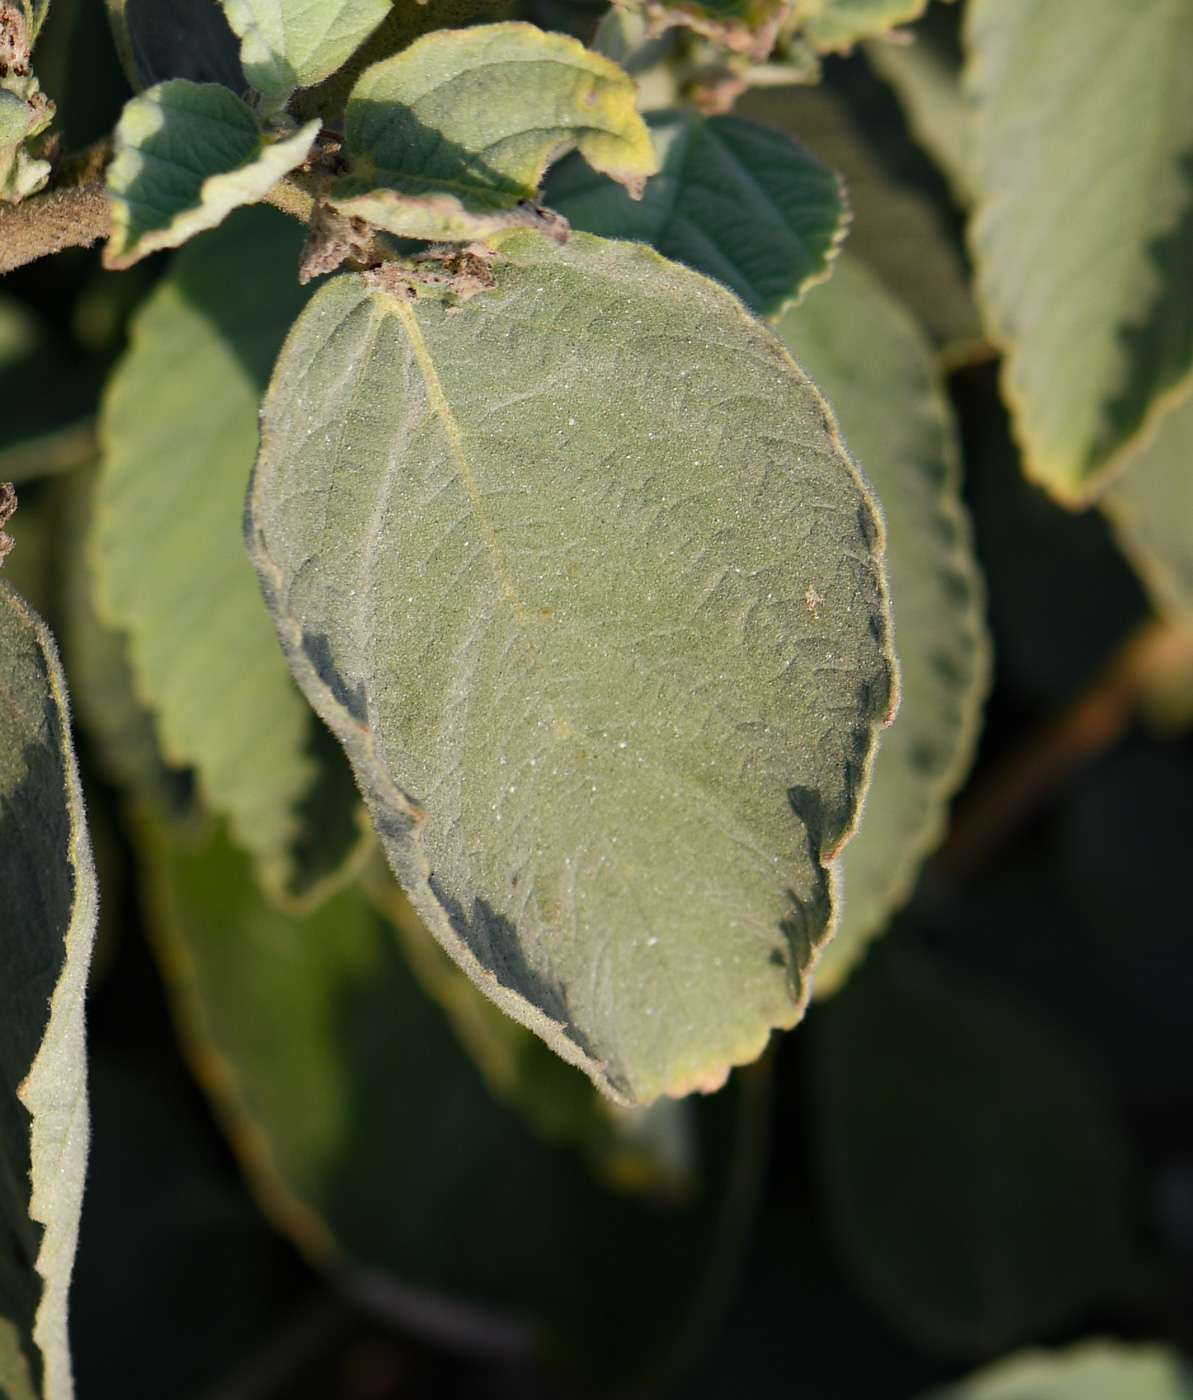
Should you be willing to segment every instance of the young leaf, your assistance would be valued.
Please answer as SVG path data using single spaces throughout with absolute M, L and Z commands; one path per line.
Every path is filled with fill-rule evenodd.
M 244 857 L 218 835 L 193 849 L 146 832 L 155 893 L 149 923 L 187 1048 L 267 1213 L 347 1290 L 411 1328 L 447 1341 L 523 1351 L 533 1347 L 591 1384 L 655 1379 L 700 1322 L 749 1215 L 764 1076 L 737 1076 L 726 1092 L 692 1106 L 698 1127 L 699 1188 L 689 1202 L 671 1209 L 602 1190 L 574 1154 L 546 1148 L 510 1110 L 492 1098 L 436 1005 L 421 993 L 386 926 L 354 884 L 305 919 L 290 918 L 262 902 Z
M 816 994 L 834 991 L 910 893 L 921 862 L 945 834 L 948 802 L 971 763 L 990 671 L 990 649 L 983 619 L 984 597 L 960 490 L 958 446 L 948 402 L 922 331 L 862 266 L 845 256 L 828 282 L 778 323 L 777 335 L 827 395 L 846 439 L 878 495 L 888 529 L 886 564 L 901 676 L 900 707 L 892 726 L 882 734 L 860 830 L 841 855 L 842 918 L 815 971 Z
M 174 78 L 128 101 L 115 132 L 115 155 L 107 170 L 107 190 L 112 213 L 112 231 L 104 251 L 104 265 L 121 270 L 158 250 L 180 246 L 201 231 L 218 226 L 235 207 L 258 202 L 281 177 L 304 162 L 321 126 L 316 119 L 289 135 L 268 133 L 247 103 L 222 86 Z
M 106 0 L 108 14 L 122 66 L 131 86 L 138 92 L 169 79 L 184 78 L 197 83 L 221 83 L 239 95 L 250 86 L 240 66 L 238 41 L 227 22 L 220 0 L 172 0 L 165 6 L 158 0 Z
M 1193 1371 L 1174 1353 L 1158 1345 L 1132 1345 L 1102 1341 L 1084 1341 L 1064 1351 L 1028 1351 L 1006 1358 L 924 1400 L 1193 1400 Z
M 1193 283 L 1184 275 L 1193 247 L 1193 0 L 1145 0 L 1126 7 L 1117 0 L 978 0 L 967 9 L 968 85 L 976 110 L 974 173 L 979 198 L 971 235 L 990 330 L 1006 348 L 1004 383 L 1029 475 L 1065 503 L 1084 502 L 1193 367 Z
M 102 469 L 97 487 L 93 543 L 98 612 L 126 634 L 139 697 L 155 712 L 164 753 L 172 765 L 195 768 L 205 798 L 230 821 L 234 838 L 255 856 L 263 880 L 275 891 L 305 888 L 312 873 L 294 847 L 302 838 L 302 812 L 319 788 L 321 769 L 311 750 L 314 719 L 293 684 L 263 609 L 241 536 L 244 493 L 257 443 L 257 408 L 262 388 L 288 325 L 307 297 L 293 276 L 302 230 L 273 210 L 258 207 L 184 250 L 133 323 L 131 347 L 110 381 L 101 416 Z M 322 830 L 329 843 L 326 863 L 336 864 L 353 833 L 350 820 L 346 832 Z
M 552 170 L 542 198 L 577 228 L 600 236 L 648 242 L 665 256 L 707 274 L 731 289 L 752 309 L 765 317 L 776 317 L 810 285 L 828 276 L 831 261 L 846 230 L 848 211 L 841 180 L 822 163 L 784 135 L 757 124 L 725 116 L 704 119 L 671 112 L 655 112 L 647 115 L 660 165 L 639 202 L 572 154 Z
M 222 0 L 231 27 L 241 38 L 241 60 L 246 77 L 272 110 L 280 110 L 294 88 L 311 86 L 337 70 L 388 14 L 392 0 Z
M 357 169 L 336 185 L 333 202 L 339 210 L 406 237 L 465 241 L 519 224 L 553 229 L 550 221 L 532 203 L 549 159 L 574 144 L 587 162 L 637 194 L 658 165 L 647 129 L 634 107 L 635 83 L 617 65 L 566 35 L 544 32 L 526 23 L 503 23 L 429 33 L 397 55 L 368 69 L 354 87 L 347 109 L 344 134 Z
M 990 1352 L 1054 1324 L 1120 1286 L 1134 1259 L 1119 1141 L 1088 1070 L 1052 1031 L 1011 1006 L 939 981 L 926 970 L 900 964 L 887 948 L 875 952 L 815 1019 L 815 1097 L 822 1190 L 839 1247 L 858 1280 L 887 1313 L 932 1346 L 963 1352 Z
M 640 1102 L 715 1086 L 803 1013 L 806 970 L 831 921 L 828 862 L 851 833 L 893 691 L 877 513 L 818 393 L 772 338 L 723 289 L 637 245 L 575 235 L 563 250 L 529 233 L 505 241 L 494 290 L 457 308 L 388 294 L 381 277 L 341 276 L 320 290 L 288 339 L 263 408 L 262 447 L 250 492 L 248 538 L 280 636 L 300 685 L 347 749 L 394 869 L 428 927 L 487 994 L 617 1097 Z
M 794 17 L 806 38 L 821 52 L 846 50 L 865 37 L 888 32 L 899 25 L 909 23 L 919 17 L 927 5 L 927 0 L 794 0 Z
M 0 580 L 0 890 L 4 891 L 0 926 L 0 1266 L 0 1388 L 14 1400 L 69 1400 L 72 1390 L 67 1331 L 67 1295 L 81 1206 L 87 1146 L 83 1003 L 97 911 L 97 892 L 70 732 L 65 683 L 49 631 L 16 594 Z
M 29 140 L 44 132 L 54 118 L 55 107 L 40 90 L 39 83 L 30 66 L 31 49 L 39 18 L 26 2 L 21 9 L 4 0 L 0 5 L 0 200 L 16 203 L 36 192 L 45 185 L 52 167 L 29 148 Z
M 1120 546 L 1144 582 L 1157 609 L 1193 621 L 1193 392 L 1161 417 L 1151 441 L 1131 455 L 1100 501 L 1104 510 L 1114 524 Z

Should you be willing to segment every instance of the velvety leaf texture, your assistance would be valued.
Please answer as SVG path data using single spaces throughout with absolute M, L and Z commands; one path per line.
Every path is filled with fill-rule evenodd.
M 305 919 L 290 918 L 262 901 L 245 858 L 218 835 L 194 847 L 157 835 L 146 848 L 156 884 L 150 922 L 185 1040 L 269 1216 L 334 1271 L 340 1287 L 401 1325 L 455 1346 L 502 1354 L 540 1351 L 587 1382 L 647 1380 L 667 1366 L 707 1304 L 747 1217 L 763 1100 L 757 1071 L 695 1108 L 700 1185 L 692 1200 L 669 1209 L 602 1190 L 574 1153 L 550 1150 L 512 1112 L 488 1094 L 479 1073 L 455 1040 L 441 1010 L 420 991 L 385 924 L 353 884 Z
M 1144 581 L 1158 610 L 1193 621 L 1193 393 L 1161 417 L 1152 439 L 1128 458 L 1121 473 L 1110 485 L 1100 502 L 1113 523 L 1120 545 Z
M 263 438 L 249 501 L 249 541 L 283 645 L 304 691 L 345 745 L 396 873 L 428 927 L 486 992 L 615 1095 L 636 1102 L 713 1086 L 762 1050 L 771 1029 L 798 1021 L 807 997 L 806 971 L 831 922 L 830 860 L 850 834 L 893 693 L 878 517 L 819 394 L 773 339 L 719 287 L 640 246 L 575 235 L 564 250 L 526 232 L 504 242 L 495 289 L 455 308 L 388 295 L 380 277 L 341 276 L 320 291 L 291 333 L 263 408 Z
M 313 85 L 337 70 L 389 13 L 390 0 L 222 0 L 231 27 L 241 38 L 241 60 L 246 77 L 270 107 L 280 107 L 294 88 Z
M 952 417 L 927 339 L 909 316 L 862 266 L 845 256 L 831 279 L 779 322 L 777 334 L 830 400 L 844 435 L 879 497 L 888 529 L 886 565 L 901 677 L 899 712 L 882 736 L 859 832 L 841 855 L 842 920 L 816 968 L 816 994 L 834 991 L 910 893 L 921 862 L 945 834 L 948 803 L 971 763 L 990 671 L 990 647 L 983 620 L 984 596 L 960 489 L 958 448 Z
M 1144 0 L 1125 6 L 1118 0 L 978 0 L 967 9 L 968 86 L 975 109 L 974 178 L 979 197 L 971 236 L 990 330 L 1006 348 L 1004 383 L 1029 474 L 1065 502 L 1084 501 L 1193 364 L 1193 187 L 1193 0 Z
M 1130 1345 L 1092 1340 L 1063 1351 L 1027 1351 L 998 1362 L 942 1392 L 935 1393 L 929 1400 L 1193 1400 L 1193 1373 L 1176 1354 L 1158 1345 Z
M 54 644 L 45 626 L 7 585 L 0 581 L 0 885 L 4 905 L 0 922 L 0 1178 L 0 1384 L 14 1400 L 69 1400 L 72 1390 L 66 1315 L 67 1294 L 78 1229 L 87 1149 L 86 1067 L 83 1008 L 97 909 L 97 892 L 70 732 L 65 685 Z
M 311 747 L 315 721 L 294 685 L 263 608 L 241 533 L 244 494 L 257 445 L 257 408 L 262 389 L 287 327 L 307 297 L 294 276 L 302 230 L 271 209 L 253 209 L 184 251 L 134 320 L 130 348 L 110 381 L 101 415 L 102 470 L 97 483 L 92 543 L 99 616 L 128 634 L 129 655 L 139 696 L 155 714 L 161 744 L 170 763 L 195 769 L 206 800 L 229 819 L 234 838 L 255 856 L 261 876 L 274 891 L 298 888 L 311 874 L 299 857 L 304 806 L 318 789 L 321 771 Z
M 828 276 L 830 263 L 845 232 L 848 213 L 842 182 L 832 171 L 788 137 L 758 124 L 730 117 L 696 118 L 664 111 L 647 115 L 661 170 L 648 181 L 640 202 L 572 154 L 552 170 L 542 197 L 575 227 L 599 236 L 648 242 L 665 256 L 707 274 L 732 290 L 755 312 L 771 318 L 798 299 L 807 286 Z
M 345 121 L 346 141 L 358 168 L 335 187 L 335 206 L 399 235 L 420 238 L 471 239 L 517 223 L 543 223 L 542 215 L 531 206 L 549 158 L 573 144 L 588 163 L 636 191 L 658 167 L 647 128 L 634 109 L 635 84 L 617 65 L 566 35 L 544 32 L 527 23 L 505 23 L 429 33 L 399 54 L 367 70 L 351 93 Z
M 103 255 L 107 268 L 123 269 L 153 252 L 180 245 L 201 231 L 218 226 L 233 208 L 257 202 L 282 176 L 304 162 L 321 125 L 316 119 L 289 135 L 271 140 L 248 105 L 223 86 L 176 79 L 158 85 L 128 102 L 115 131 L 115 154 L 107 172 L 107 190 L 112 212 L 112 231 Z

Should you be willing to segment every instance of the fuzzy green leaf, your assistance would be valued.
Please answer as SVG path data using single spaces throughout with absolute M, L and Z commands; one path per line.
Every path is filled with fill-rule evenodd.
M 274 137 L 240 98 L 219 84 L 174 79 L 157 85 L 127 103 L 115 132 L 115 155 L 107 171 L 107 190 L 112 212 L 112 231 L 104 251 L 104 266 L 120 270 L 161 249 L 178 247 L 201 231 L 218 226 L 235 207 L 258 202 L 281 177 L 305 161 L 321 125 L 316 119 L 294 132 Z
M 368 69 L 354 88 L 347 107 L 345 133 L 356 169 L 335 187 L 336 207 L 396 234 L 415 238 L 469 240 L 515 224 L 544 225 L 543 215 L 532 204 L 549 160 L 573 144 L 591 166 L 637 192 L 658 166 L 647 127 L 634 109 L 635 83 L 617 65 L 566 35 L 544 32 L 526 23 L 505 23 L 429 33 L 401 53 Z
M 1193 246 L 1193 0 L 1052 0 L 978 0 L 967 9 L 968 87 L 977 112 L 973 148 L 978 202 L 971 235 L 990 330 L 1006 348 L 1004 385 L 1029 474 L 1065 503 L 1084 502 L 1193 366 L 1193 283 L 1187 275 Z
M 753 1071 L 710 1101 L 694 1104 L 700 1185 L 693 1198 L 670 1209 L 602 1190 L 573 1153 L 546 1148 L 513 1112 L 491 1097 L 438 1007 L 421 993 L 386 926 L 352 884 L 307 919 L 290 918 L 262 902 L 243 856 L 218 835 L 196 848 L 159 836 L 146 846 L 155 885 L 150 925 L 187 1047 L 209 1086 L 266 1212 L 313 1257 L 333 1267 L 339 1285 L 403 1327 L 449 1343 L 505 1352 L 540 1350 L 591 1384 L 657 1379 L 706 1307 L 748 1213 L 764 1080 Z
M 158 0 L 106 0 L 107 10 L 120 59 L 131 86 L 138 92 L 169 79 L 182 78 L 198 83 L 219 82 L 239 95 L 249 86 L 239 61 L 239 44 L 228 24 L 220 0 L 172 0 L 165 6 Z
M 391 0 L 222 0 L 231 27 L 241 38 L 241 61 L 246 77 L 271 108 L 280 108 L 294 88 L 312 86 L 338 69 L 389 13 Z
M 44 625 L 8 586 L 0 581 L 0 967 L 0 1289 L 0 1389 L 12 1400 L 69 1400 L 72 1390 L 67 1330 L 67 1294 L 81 1208 L 87 1147 L 86 1070 L 83 1005 L 97 912 L 97 891 L 70 731 L 65 684 L 53 641 Z
M 898 26 L 915 20 L 927 6 L 927 0 L 794 0 L 794 18 L 804 34 L 816 48 L 824 52 L 848 49 L 860 40 L 873 35 L 886 33 Z
M 772 1027 L 795 1024 L 806 1001 L 805 973 L 832 917 L 827 863 L 851 833 L 892 691 L 878 516 L 817 392 L 772 338 L 723 289 L 637 245 L 575 235 L 563 250 L 527 233 L 510 236 L 496 265 L 497 289 L 455 308 L 387 295 L 379 277 L 341 276 L 320 291 L 291 333 L 263 408 L 263 442 L 250 495 L 249 543 L 288 658 L 308 697 L 346 747 L 395 870 L 427 926 L 487 993 L 615 1095 L 634 1102 L 714 1086 L 761 1051 Z
M 1193 1372 L 1175 1353 L 1156 1345 L 1134 1345 L 1090 1340 L 1060 1352 L 1030 1351 L 1006 1358 L 926 1400 L 1193 1400 Z
M 1102 507 L 1113 522 L 1120 545 L 1143 580 L 1158 610 L 1193 622 L 1193 392 L 1161 418 L 1151 440 L 1128 458 L 1121 473 L 1101 498 Z
M 178 767 L 194 767 L 206 800 L 229 819 L 234 837 L 256 858 L 262 879 L 275 891 L 305 887 L 315 873 L 298 848 L 304 843 L 304 810 L 318 792 L 322 767 L 311 750 L 318 727 L 290 678 L 261 601 L 240 533 L 244 494 L 257 444 L 257 408 L 262 389 L 287 327 L 307 298 L 294 276 L 302 230 L 270 209 L 253 209 L 186 249 L 135 319 L 130 348 L 111 379 L 101 415 L 102 469 L 97 489 L 92 543 L 99 615 L 126 634 L 139 697 L 155 714 L 166 759 Z M 326 864 L 335 865 L 352 830 L 331 834 Z
M 886 946 L 874 952 L 839 995 L 815 1014 L 815 1137 L 828 1215 L 843 1254 L 862 1287 L 898 1322 L 930 1346 L 963 1352 L 992 1352 L 1058 1323 L 1121 1286 L 1135 1259 L 1119 1141 L 1091 1074 L 1054 1032 L 1012 1006 L 940 981 L 926 970 L 899 962 Z
M 901 676 L 900 707 L 893 725 L 882 734 L 860 830 L 841 856 L 842 919 L 816 970 L 816 993 L 834 991 L 909 895 L 921 862 L 945 834 L 948 802 L 971 764 L 990 668 L 990 650 L 983 620 L 983 588 L 972 552 L 969 522 L 961 500 L 958 445 L 950 411 L 929 345 L 915 323 L 862 266 L 847 257 L 841 260 L 832 279 L 781 320 L 776 332 L 829 398 L 844 435 L 880 499 L 888 532 L 886 564 Z
M 727 286 L 757 313 L 772 318 L 797 299 L 808 286 L 828 276 L 831 261 L 847 226 L 848 210 L 840 178 L 788 137 L 758 124 L 724 116 L 705 119 L 665 111 L 647 116 L 661 170 L 649 180 L 640 202 L 572 154 L 552 170 L 542 197 L 575 227 L 600 236 L 648 242 L 666 257 L 690 266 Z

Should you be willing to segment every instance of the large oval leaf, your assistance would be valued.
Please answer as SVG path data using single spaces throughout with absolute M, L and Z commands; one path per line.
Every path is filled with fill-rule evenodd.
M 242 542 L 243 498 L 257 444 L 257 409 L 263 384 L 290 322 L 307 298 L 294 273 L 302 231 L 271 209 L 248 210 L 183 252 L 134 321 L 131 345 L 109 383 L 100 421 L 103 461 L 97 486 L 92 537 L 97 609 L 103 619 L 128 635 L 129 655 L 140 699 L 154 712 L 164 753 L 172 764 L 196 769 L 202 792 L 216 810 L 228 816 L 235 838 L 255 856 L 262 879 L 276 891 L 309 889 L 313 877 L 343 856 L 353 823 L 326 822 L 319 814 L 318 860 L 303 828 L 327 771 L 314 754 L 320 728 L 293 683 L 269 625 Z
M 390 8 L 390 0 L 221 0 L 230 26 L 241 39 L 240 59 L 246 76 L 272 110 L 281 107 L 294 88 L 313 85 L 335 71 L 384 19 Z
M 13 1400 L 68 1400 L 73 1393 L 67 1331 L 67 1294 L 78 1229 L 87 1151 L 86 1058 L 84 1039 L 84 997 L 97 912 L 97 891 L 70 732 L 65 683 L 50 632 L 16 594 L 0 581 L 0 981 L 0 1391 Z
M 1027 1351 L 1002 1360 L 940 1392 L 936 1392 L 927 1400 L 1193 1400 L 1193 1373 L 1177 1354 L 1157 1345 L 1127 1345 L 1105 1341 L 1084 1342 L 1060 1352 Z
M 844 433 L 880 499 L 887 526 L 887 568 L 901 677 L 900 711 L 882 736 L 860 829 L 841 856 L 843 909 L 840 923 L 815 972 L 818 995 L 835 990 L 910 893 L 921 862 L 945 834 L 948 802 L 971 763 L 990 671 L 990 650 L 983 619 L 983 590 L 971 547 L 969 522 L 961 500 L 958 448 L 953 421 L 929 344 L 915 323 L 860 264 L 843 257 L 830 281 L 782 319 L 776 332 L 827 395 Z
M 248 87 L 239 59 L 239 45 L 227 22 L 220 0 L 173 0 L 164 7 L 159 0 L 106 0 L 107 11 L 122 66 L 133 89 L 138 92 L 170 78 L 184 78 L 199 83 L 219 82 L 239 95 Z
M 458 1046 L 440 1008 L 421 993 L 386 927 L 354 884 L 305 919 L 292 918 L 262 902 L 247 862 L 218 832 L 194 847 L 159 833 L 145 832 L 154 893 L 149 920 L 186 1045 L 268 1214 L 361 1301 L 411 1329 L 472 1350 L 536 1350 L 589 1385 L 657 1378 L 703 1320 L 749 1217 L 766 1077 L 750 1070 L 717 1097 L 694 1105 L 699 1184 L 689 1199 L 673 1207 L 603 1191 L 573 1152 L 547 1148 L 515 1113 L 488 1095 L 479 1072 Z
M 775 317 L 810 285 L 828 276 L 833 256 L 847 228 L 848 210 L 841 178 L 787 136 L 756 123 L 725 116 L 704 119 L 674 112 L 660 112 L 647 115 L 661 169 L 648 182 L 639 202 L 573 154 L 552 170 L 542 197 L 578 228 L 600 236 L 645 241 L 665 255 L 721 281 L 760 315 Z
M 827 862 L 851 833 L 892 688 L 878 517 L 820 395 L 774 340 L 720 288 L 643 248 L 576 235 L 564 250 L 520 233 L 496 267 L 497 290 L 456 307 L 388 295 L 380 278 L 340 277 L 319 292 L 288 339 L 263 409 L 263 438 L 249 503 L 250 545 L 290 663 L 309 698 L 345 744 L 394 867 L 426 924 L 485 991 L 616 1095 L 639 1101 L 715 1086 L 802 1014 L 808 967 L 832 917 Z
M 1193 286 L 1185 273 L 1193 252 L 1193 0 L 1050 0 L 978 0 L 968 8 L 969 88 L 977 109 L 973 150 L 978 202 L 972 237 L 991 330 L 1008 349 L 1004 381 L 1030 475 L 1067 503 L 1085 499 L 1153 413 L 1157 400 L 1184 380 L 1193 364 Z

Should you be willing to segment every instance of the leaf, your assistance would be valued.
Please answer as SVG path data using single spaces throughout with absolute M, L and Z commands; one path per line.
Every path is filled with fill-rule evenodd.
M 1057 1324 L 1119 1286 L 1133 1258 L 1119 1142 L 1087 1068 L 1051 1030 L 1010 1005 L 948 985 L 921 969 L 896 962 L 889 949 L 874 952 L 841 992 L 816 1017 L 815 1097 L 821 1186 L 838 1246 L 858 1281 L 886 1313 L 924 1343 L 958 1353 L 988 1352 Z
M 973 554 L 969 521 L 961 499 L 958 443 L 947 398 L 922 331 L 862 266 L 847 256 L 841 259 L 830 282 L 785 316 L 776 329 L 781 340 L 829 398 L 843 432 L 881 502 L 888 533 L 886 564 L 901 676 L 900 706 L 893 725 L 882 735 L 859 832 L 841 855 L 842 918 L 815 971 L 816 994 L 836 991 L 890 917 L 909 897 L 922 860 L 945 835 L 949 801 L 972 763 L 990 671 L 990 646 L 984 623 L 984 590 Z
M 967 10 L 968 88 L 975 107 L 974 178 L 980 195 L 971 234 L 988 327 L 1006 349 L 1003 387 L 1025 455 L 1025 471 L 1065 504 L 1087 501 L 1193 367 L 1193 285 L 1183 273 L 1193 255 L 1193 69 L 1185 59 L 1193 44 L 1193 0 L 1148 0 L 1126 7 L 1117 0 L 979 0 Z
M 742 54 L 755 63 L 762 63 L 773 49 L 781 27 L 790 16 L 793 0 L 616 0 L 619 5 L 632 13 L 644 16 L 652 33 L 658 34 L 673 26 L 684 26 L 731 53 Z
M 932 1400 L 1189 1400 L 1193 1395 L 1193 1375 L 1176 1354 L 1156 1344 L 1134 1345 L 1104 1341 L 1084 1341 L 1063 1351 L 1029 1351 L 1004 1359 L 934 1396 Z
M 94 394 L 72 358 L 63 351 L 42 321 L 15 297 L 0 297 L 0 399 L 5 407 L 0 425 L 0 481 L 17 482 L 64 468 L 94 434 L 88 417 L 94 408 Z
M 129 655 L 139 697 L 155 713 L 162 749 L 172 766 L 195 768 L 201 791 L 217 812 L 228 816 L 234 838 L 253 854 L 263 881 L 275 894 L 319 890 L 319 877 L 337 869 L 358 835 L 344 799 L 336 799 L 334 816 L 316 810 L 325 785 L 337 788 L 336 769 L 317 756 L 320 728 L 294 686 L 262 605 L 240 535 L 244 495 L 257 443 L 257 409 L 261 390 L 286 328 L 307 297 L 293 275 L 303 231 L 271 209 L 253 209 L 184 250 L 133 321 L 130 348 L 109 383 L 99 425 L 104 459 L 97 489 L 92 543 L 98 613 L 108 624 L 128 634 Z M 314 823 L 319 853 L 309 850 L 308 821 Z
M 332 201 L 339 210 L 404 237 L 466 241 L 518 224 L 553 228 L 532 202 L 549 159 L 574 144 L 588 163 L 637 194 L 658 165 L 645 123 L 634 110 L 635 83 L 617 65 L 564 34 L 548 34 L 526 23 L 501 23 L 428 33 L 399 54 L 368 69 L 355 86 L 347 106 L 345 134 L 356 168 L 335 187 Z
M 1101 498 L 1102 508 L 1113 523 L 1120 547 L 1134 566 L 1158 610 L 1193 622 L 1193 392 L 1161 417 L 1151 440 L 1127 458 L 1123 470 Z
M 29 141 L 44 132 L 55 116 L 55 107 L 41 91 L 39 83 L 30 66 L 31 50 L 44 5 L 35 13 L 27 2 L 20 8 L 5 0 L 0 5 L 0 200 L 17 203 L 46 185 L 51 168 L 49 161 L 42 159 L 41 142 L 31 149 Z
M 651 112 L 647 117 L 661 167 L 638 202 L 572 154 L 550 172 L 543 200 L 566 217 L 572 226 L 600 236 L 647 242 L 665 256 L 712 277 L 736 293 L 747 306 L 765 317 L 777 316 L 809 286 L 827 277 L 837 248 L 846 231 L 848 212 L 842 181 L 822 163 L 784 135 L 754 123 L 723 116 L 704 119 L 673 112 Z
M 909 23 L 919 17 L 927 6 L 927 0 L 795 0 L 793 17 L 798 23 L 805 37 L 821 52 L 846 50 L 863 38 L 888 32 L 899 25 Z
M 412 1329 L 458 1346 L 540 1354 L 593 1384 L 658 1375 L 700 1321 L 748 1216 L 762 1102 L 756 1073 L 696 1108 L 701 1188 L 689 1205 L 669 1210 L 601 1190 L 574 1155 L 545 1148 L 515 1114 L 490 1097 L 437 1007 L 420 992 L 385 925 L 354 884 L 305 919 L 293 919 L 261 902 L 244 858 L 218 834 L 197 848 L 170 841 L 146 831 L 155 894 L 149 920 L 186 1046 L 269 1216 L 335 1275 L 342 1289 Z
M 639 246 L 575 235 L 564 250 L 526 233 L 504 242 L 494 291 L 454 308 L 387 295 L 380 277 L 341 276 L 319 291 L 287 341 L 263 408 L 263 443 L 250 494 L 249 542 L 284 648 L 305 693 L 346 747 L 393 867 L 426 925 L 485 992 L 618 1098 L 640 1102 L 715 1086 L 803 1012 L 806 971 L 831 919 L 828 862 L 851 832 L 892 690 L 877 515 L 819 395 L 773 339 L 717 286 Z
M 849 230 L 849 251 L 878 275 L 885 287 L 918 316 L 936 343 L 950 353 L 963 357 L 983 332 L 969 289 L 967 272 L 959 249 L 939 211 L 914 184 L 897 177 L 886 162 L 872 126 L 862 125 L 858 108 L 847 106 L 840 96 L 824 86 L 799 86 L 780 89 L 757 89 L 746 93 L 736 108 L 738 115 L 777 126 L 805 145 L 843 176 L 852 213 Z
M 87 1141 L 83 1003 L 97 911 L 97 893 L 70 730 L 65 684 L 52 638 L 44 625 L 8 586 L 0 581 L 0 888 L 3 892 L 0 946 L 0 1267 L 0 1383 L 12 1400 L 68 1400 L 72 1393 L 66 1307 L 82 1197 Z
M 279 111 L 294 88 L 312 86 L 338 69 L 389 13 L 391 0 L 222 0 L 230 26 L 241 39 L 241 62 L 249 82 L 266 100 L 266 107 Z
M 127 102 L 115 132 L 115 154 L 106 176 L 113 228 L 104 252 L 104 265 L 120 270 L 161 249 L 178 247 L 201 231 L 218 226 L 235 207 L 258 202 L 281 177 L 304 162 L 320 129 L 316 119 L 291 134 L 274 136 L 241 99 L 217 83 L 199 84 L 178 78 L 160 84 Z
M 184 78 L 196 83 L 221 83 L 239 96 L 249 85 L 240 64 L 238 42 L 227 22 L 220 0 L 172 0 L 165 6 L 158 0 L 106 0 L 109 18 L 124 71 L 132 87 L 138 92 L 169 79 Z

